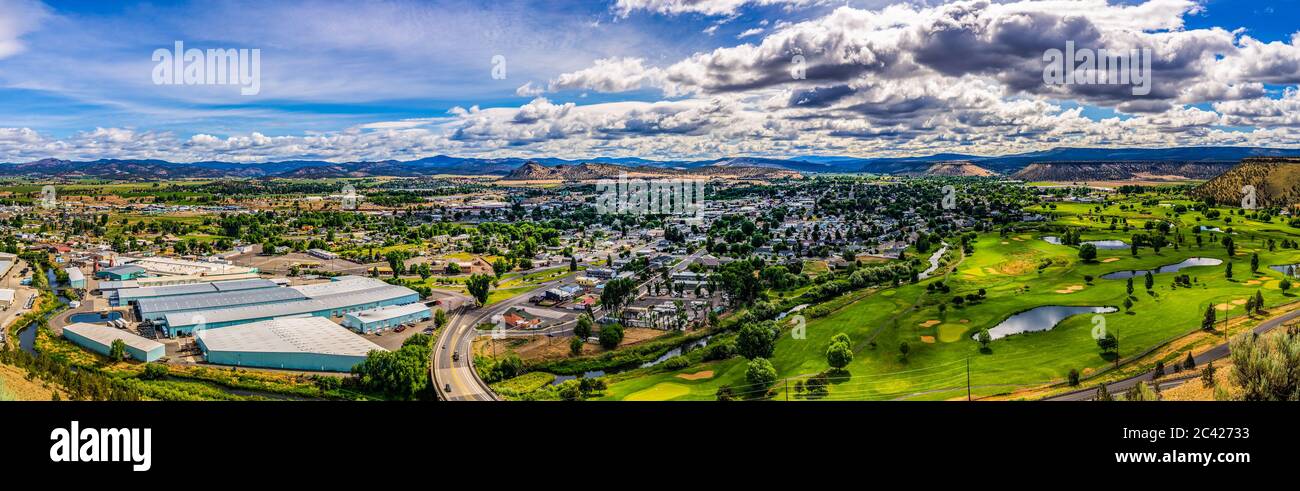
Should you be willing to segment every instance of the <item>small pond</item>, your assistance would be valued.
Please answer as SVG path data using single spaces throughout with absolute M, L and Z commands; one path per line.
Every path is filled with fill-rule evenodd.
M 1300 264 L 1285 264 L 1281 265 L 1273 265 L 1269 266 L 1269 268 L 1285 275 L 1293 277 L 1297 276 L 1297 272 L 1300 272 Z
M 585 372 L 579 376 L 569 375 L 557 375 L 550 385 L 557 385 L 568 380 L 571 380 L 581 378 L 589 378 L 600 377 L 606 375 L 606 372 L 601 370 L 594 370 Z
M 1080 307 L 1058 306 L 1043 306 L 1013 315 L 989 330 L 992 339 L 998 339 L 1017 334 L 1050 330 L 1066 318 L 1076 315 L 1090 313 L 1098 314 L 1115 312 L 1119 310 L 1114 307 Z M 971 339 L 977 339 L 977 332 Z
M 1098 249 L 1109 250 L 1119 250 L 1128 249 L 1129 245 L 1125 241 L 1112 239 L 1113 240 L 1104 240 L 1082 241 L 1081 244 L 1085 243 L 1092 244 Z M 1055 245 L 1063 245 L 1059 237 L 1055 236 L 1044 236 L 1042 240 Z
M 1188 267 L 1209 266 L 1213 266 L 1222 264 L 1222 259 L 1194 257 L 1175 264 L 1165 265 L 1153 270 L 1130 270 L 1113 272 L 1102 276 L 1103 279 L 1126 279 L 1144 275 L 1149 271 L 1153 274 L 1158 274 L 1176 272 Z

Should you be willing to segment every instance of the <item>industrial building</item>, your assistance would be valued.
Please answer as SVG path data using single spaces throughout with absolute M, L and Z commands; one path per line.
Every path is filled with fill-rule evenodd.
M 105 295 L 113 306 L 133 305 L 144 299 L 154 299 L 182 297 L 218 293 L 279 288 L 279 284 L 273 281 L 264 279 L 242 280 L 218 282 L 142 288 L 125 288 L 105 292 Z
M 258 272 L 257 268 L 233 265 L 224 262 L 194 261 L 162 257 L 148 257 L 144 258 L 122 258 L 123 262 L 129 265 L 139 267 L 148 272 L 157 275 L 202 275 L 209 276 L 254 273 Z
M 347 314 L 343 318 L 342 325 L 361 332 L 368 333 L 383 329 L 392 328 L 405 323 L 423 321 L 432 318 L 432 310 L 427 306 L 419 302 L 403 305 L 397 305 Z
M 104 279 L 112 281 L 120 281 L 136 279 L 144 275 L 146 271 L 143 267 L 132 265 L 123 265 L 103 269 L 95 273 L 95 278 Z
M 109 356 L 113 342 L 120 339 L 124 342 L 127 354 L 132 358 L 140 361 L 149 362 L 155 361 L 165 356 L 165 346 L 161 343 L 142 337 L 124 330 L 106 325 L 86 323 L 74 323 L 63 328 L 63 336 L 74 343 L 92 351 Z
M 103 292 L 131 288 L 142 288 L 220 282 L 253 279 L 260 279 L 259 275 L 255 273 L 240 273 L 242 274 L 219 275 L 181 275 L 175 276 L 141 277 L 132 280 L 114 281 L 100 281 L 96 287 Z
M 76 289 L 86 289 L 86 278 L 79 268 L 75 267 L 70 267 L 65 269 L 65 273 L 67 274 L 68 282 L 68 287 Z
M 140 320 L 159 322 L 163 320 L 166 314 L 179 313 L 262 305 L 301 300 L 308 298 L 296 289 L 275 287 L 267 289 L 255 289 L 228 291 L 180 296 L 142 298 L 134 301 L 135 308 Z
M 249 323 L 220 329 L 205 329 L 196 334 L 195 339 L 207 362 L 224 365 L 318 371 L 350 371 L 352 367 L 364 360 L 369 352 L 386 350 L 322 317 L 294 317 Z
M 411 289 L 364 277 L 346 276 L 327 283 L 288 287 L 284 289 L 299 292 L 304 298 L 290 298 L 266 304 L 217 307 L 193 310 L 163 312 L 160 324 L 165 335 L 170 336 L 190 334 L 197 329 L 212 329 L 286 317 L 341 317 L 348 314 L 390 306 L 411 304 L 419 301 L 419 294 Z
M 12 289 L 0 289 L 0 306 L 7 308 L 13 304 L 16 295 L 16 291 Z

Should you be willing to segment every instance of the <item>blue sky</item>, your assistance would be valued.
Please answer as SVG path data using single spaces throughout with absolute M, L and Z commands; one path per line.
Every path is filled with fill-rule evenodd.
M 998 2 L 914 2 L 803 0 L 416 1 L 148 2 L 0 0 L 0 163 L 48 157 L 272 160 L 292 158 L 361 159 L 408 158 L 436 155 L 641 156 L 651 158 L 708 158 L 732 155 L 905 155 L 959 149 L 999 153 L 1058 146 L 1237 144 L 1284 146 L 1296 144 L 1295 118 L 1285 115 L 1300 99 L 1289 91 L 1300 77 L 1300 54 L 1296 48 L 1300 0 L 1265 2 L 1209 0 Z M 1110 89 L 1035 86 L 1041 49 L 1024 51 L 1026 44 L 1045 45 L 1040 32 L 1157 47 L 1157 95 L 1138 99 Z M 156 85 L 151 54 L 179 40 L 196 49 L 254 48 L 261 51 L 261 93 L 243 96 L 236 86 Z M 778 80 L 784 58 L 800 52 L 836 71 L 826 79 Z M 968 43 L 954 33 L 983 22 L 982 52 L 958 56 Z M 825 105 L 797 107 L 795 95 L 834 94 Z M 506 78 L 492 78 L 492 58 L 505 56 Z M 1190 61 L 1177 53 L 1190 50 L 1208 57 Z M 965 62 L 990 53 L 987 63 Z

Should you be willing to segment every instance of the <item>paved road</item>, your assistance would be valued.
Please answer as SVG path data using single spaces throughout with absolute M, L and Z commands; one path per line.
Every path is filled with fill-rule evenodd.
M 1115 382 L 1106 385 L 1110 394 L 1118 394 L 1128 390 L 1140 382 L 1151 382 L 1154 377 L 1154 370 L 1145 373 Z M 1229 356 L 1229 349 L 1227 343 L 1222 343 L 1198 355 L 1192 356 L 1198 367 L 1213 361 L 1219 360 Z M 1257 334 L 1262 334 L 1280 326 L 1288 321 L 1300 318 L 1300 310 L 1296 310 L 1265 321 L 1256 327 L 1253 332 Z M 1091 400 L 1095 397 L 1097 389 L 1093 387 L 1049 398 L 1046 400 L 1073 401 Z M 1162 390 L 1167 388 L 1176 386 L 1189 380 L 1199 380 L 1199 377 L 1186 377 L 1177 379 L 1163 380 L 1159 383 Z
M 510 308 L 524 303 L 537 292 L 552 288 L 565 282 L 567 277 L 540 284 L 535 288 L 519 295 L 484 308 L 470 309 L 464 307 L 458 310 L 449 317 L 447 327 L 437 341 L 433 357 L 433 371 L 434 379 L 444 399 L 456 401 L 463 400 L 496 400 L 495 394 L 478 378 L 472 363 L 472 352 L 473 340 L 481 333 L 475 328 L 482 323 L 490 322 L 493 316 L 504 312 Z M 453 354 L 459 354 L 459 360 L 453 360 Z M 467 304 L 474 304 L 470 298 Z M 450 392 L 444 389 L 450 385 Z M 530 331 L 529 335 L 538 334 Z

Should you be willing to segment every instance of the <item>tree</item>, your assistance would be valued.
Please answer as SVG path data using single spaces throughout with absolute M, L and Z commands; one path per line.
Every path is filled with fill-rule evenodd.
M 841 333 L 834 336 L 831 341 L 827 351 L 827 356 L 828 364 L 837 370 L 843 370 L 852 360 L 854 355 L 851 346 L 851 339 L 845 334 Z
M 981 329 L 977 336 L 977 340 L 981 346 L 982 351 L 988 351 L 988 346 L 992 340 L 991 335 L 987 328 Z
M 903 359 L 906 360 L 910 352 L 910 345 L 905 341 L 900 343 L 899 347 L 899 351 Z
M 1133 282 L 1133 278 L 1131 277 L 1127 279 L 1127 281 L 1126 290 L 1128 295 L 1132 297 L 1134 289 Z
M 460 265 L 455 262 L 448 262 L 444 269 L 445 274 L 449 276 L 459 275 L 462 271 Z
M 1154 369 L 1153 374 L 1153 378 L 1157 379 L 1165 375 L 1165 368 L 1164 364 L 1162 360 L 1157 360 Z
M 1097 346 L 1105 353 L 1110 353 L 1114 351 L 1118 348 L 1118 341 L 1113 333 L 1108 332 L 1102 337 L 1097 340 Z
M 736 346 L 738 354 L 748 359 L 763 358 L 770 358 L 773 353 L 777 334 L 775 326 L 768 322 L 748 323 L 743 326 L 737 335 Z
M 1208 305 L 1203 318 L 1201 328 L 1206 331 L 1211 331 L 1214 329 L 1214 325 L 1216 321 L 1216 314 L 1214 305 Z
M 162 363 L 146 363 L 142 372 L 139 377 L 144 380 L 159 380 L 165 378 L 168 373 L 168 369 L 166 365 Z
M 1196 363 L 1194 358 L 1190 352 L 1189 352 L 1183 363 L 1183 370 L 1191 370 L 1196 367 Z
M 1261 292 L 1258 289 L 1255 295 L 1255 299 L 1254 306 L 1257 313 L 1263 310 L 1264 304 L 1264 299 Z
M 1216 369 L 1211 360 L 1202 371 L 1201 378 L 1202 386 L 1205 388 L 1211 388 L 1215 386 L 1215 375 Z
M 1073 387 L 1078 386 L 1080 382 L 1080 372 L 1076 369 L 1071 369 L 1068 373 L 1068 377 L 1067 375 L 1069 385 Z
M 1222 242 L 1226 249 L 1227 254 L 1230 260 L 1235 254 L 1235 243 L 1231 236 L 1225 236 Z
M 1226 278 L 1228 279 L 1232 279 L 1233 277 L 1233 263 L 1229 261 L 1226 265 L 1225 274 Z
M 594 324 L 591 317 L 587 314 L 584 313 L 579 315 L 573 332 L 576 337 L 583 339 L 590 337 L 593 331 Z
M 119 362 L 125 360 L 127 357 L 126 345 L 122 339 L 116 339 L 111 343 L 109 357 L 114 360 Z
M 1283 278 L 1279 284 L 1279 287 L 1284 295 L 1286 295 L 1288 290 L 1293 286 L 1289 278 Z
M 466 286 L 468 291 L 477 301 L 481 305 L 486 305 L 493 278 L 492 276 L 483 274 L 473 274 L 466 282 Z
M 446 325 L 447 321 L 446 311 L 442 309 L 435 309 L 434 322 L 435 328 L 441 328 Z
M 616 323 L 602 325 L 599 334 L 599 341 L 602 347 L 609 349 L 614 349 L 620 344 L 624 337 L 624 330 L 623 325 Z
M 777 372 L 771 363 L 765 358 L 755 358 L 748 363 L 746 371 L 746 380 L 749 386 L 745 392 L 749 394 L 757 394 L 764 391 L 772 386 L 776 382 Z
M 635 298 L 637 287 L 633 279 L 627 278 L 619 278 L 607 282 L 601 294 L 600 303 L 607 309 L 616 316 L 621 312 L 624 306 Z
M 1097 256 L 1097 250 L 1095 245 L 1091 243 L 1085 243 L 1080 246 L 1079 257 L 1086 262 L 1091 262 L 1095 260 Z
M 1230 356 L 1233 364 L 1232 381 L 1241 389 L 1241 399 L 1248 401 L 1300 401 L 1300 329 L 1292 326 L 1282 333 L 1266 338 L 1254 333 L 1244 334 L 1233 339 L 1229 344 Z
M 1133 302 L 1131 297 L 1126 297 L 1124 300 L 1123 305 L 1125 309 L 1126 313 L 1130 311 L 1132 306 L 1133 306 Z
M 1145 288 L 1148 292 L 1152 290 L 1154 285 L 1154 279 L 1152 273 L 1149 271 L 1147 271 L 1144 278 Z
M 391 251 L 385 255 L 385 258 L 391 268 L 393 277 L 397 278 L 406 271 L 404 262 L 406 258 L 406 253 L 399 251 Z
M 504 274 L 510 270 L 510 266 L 505 258 L 499 257 L 491 263 L 495 277 L 499 280 Z
M 581 353 L 584 344 L 583 338 L 575 336 L 570 341 L 570 350 L 571 354 L 576 356 Z
M 1105 383 L 1103 383 L 1098 386 L 1097 393 L 1095 400 L 1098 401 L 1113 401 L 1113 398 L 1109 392 L 1107 387 Z
M 1250 266 L 1252 274 L 1256 274 L 1258 271 L 1259 263 L 1259 259 L 1257 251 L 1256 253 L 1252 253 Z
M 576 259 L 576 256 L 571 256 L 570 258 L 569 271 L 577 271 L 578 269 L 578 263 Z

